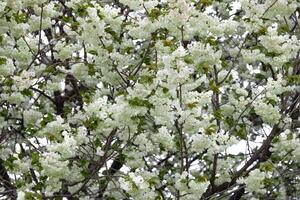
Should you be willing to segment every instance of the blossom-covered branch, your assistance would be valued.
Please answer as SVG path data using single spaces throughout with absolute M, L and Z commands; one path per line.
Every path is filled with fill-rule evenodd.
M 300 140 L 299 136 L 300 120 L 300 60 L 299 19 L 300 3 L 292 0 L 240 0 L 236 1 L 222 0 L 105 0 L 101 1 L 87 0 L 2 0 L 0 7 L 0 198 L 13 199 L 163 199 L 193 200 L 206 199 L 296 199 L 299 195 Z

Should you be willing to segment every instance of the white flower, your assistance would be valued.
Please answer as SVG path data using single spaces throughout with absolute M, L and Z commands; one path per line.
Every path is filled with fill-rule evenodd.
M 255 169 L 249 173 L 248 177 L 238 180 L 239 183 L 245 183 L 246 185 L 246 190 L 252 193 L 255 192 L 260 193 L 264 192 L 263 185 L 262 181 L 265 179 L 265 174 L 258 169 Z
M 226 105 L 221 106 L 222 114 L 226 116 L 230 116 L 234 111 L 235 110 L 234 106 L 228 104 L 224 104 Z
M 135 143 L 140 147 L 138 148 L 142 151 L 151 152 L 155 148 L 152 143 L 147 137 L 147 134 L 145 133 L 141 133 L 143 134 L 138 135 L 135 140 Z M 155 134 L 153 133 L 147 133 L 150 134 Z
M 119 180 L 120 184 L 120 187 L 124 190 L 128 192 L 128 191 L 132 190 L 132 186 L 131 186 L 130 182 L 126 181 L 124 178 L 120 178 Z
M 76 155 L 77 143 L 73 136 L 70 135 L 67 131 L 63 131 L 62 136 L 63 134 L 64 139 L 62 143 L 53 143 L 48 145 L 47 148 L 50 152 L 58 152 L 60 153 L 62 158 L 68 158 L 73 157 Z
M 3 12 L 5 8 L 7 3 L 5 2 L 0 2 L 0 12 Z
M 40 16 L 32 15 L 31 15 L 28 21 L 28 24 L 30 24 L 29 30 L 32 31 L 38 31 L 40 28 Z M 51 27 L 51 20 L 48 16 L 47 18 L 43 18 L 42 29 L 46 29 Z
M 106 153 L 100 148 L 102 147 L 97 147 L 96 151 L 96 155 L 101 156 L 102 156 Z
M 108 114 L 106 113 L 107 112 L 100 109 L 104 109 L 107 104 L 107 96 L 106 96 L 95 99 L 92 103 L 91 103 L 85 106 L 84 107 L 85 112 L 86 110 L 87 115 L 91 117 L 92 116 L 96 116 L 100 118 L 100 119 L 104 119 L 107 118 Z
M 281 116 L 279 113 L 278 107 L 274 107 L 270 104 L 267 104 L 261 101 L 262 100 L 257 100 L 259 101 L 254 102 L 254 109 L 257 115 L 261 116 L 264 122 L 274 125 L 274 124 L 278 123 Z
M 205 135 L 202 133 L 200 134 L 195 134 L 191 136 L 191 142 L 192 140 L 191 149 L 193 152 L 197 152 L 199 153 L 210 147 L 212 142 L 210 138 L 208 137 L 210 136 Z
M 43 168 L 42 172 L 42 175 L 46 175 L 54 178 L 58 178 L 60 179 L 66 176 L 66 171 L 68 168 L 68 161 L 63 161 L 62 162 L 61 157 L 58 153 L 50 152 L 49 153 L 45 153 L 41 159 L 41 161 L 40 161 Z
M 43 116 L 41 112 L 34 110 L 25 110 L 23 113 L 24 119 L 24 123 L 25 125 L 34 124 L 38 124 L 38 123 L 42 118 Z
M 0 129 L 1 131 L 3 127 L 4 128 L 7 124 L 7 120 L 6 122 L 5 118 L 0 116 Z
M 78 126 L 77 132 L 77 136 L 76 134 L 75 139 L 78 145 L 83 144 L 88 142 L 87 131 L 86 127 L 82 126 L 80 126 L 79 128 Z
M 165 127 L 161 127 L 160 129 L 159 127 L 159 132 L 157 134 L 153 134 L 152 137 L 154 141 L 163 145 L 163 147 L 164 147 L 168 150 L 174 150 L 174 144 L 173 140 L 174 136 L 170 135 L 170 133 L 169 133 L 167 128 Z
M 71 70 L 72 74 L 79 80 L 82 80 L 83 81 L 89 77 L 88 72 L 88 68 L 85 64 L 81 63 L 76 64 L 72 65 Z
M 126 165 L 131 168 L 141 168 L 145 165 L 144 162 L 143 158 L 144 154 L 143 152 L 135 151 L 131 151 L 126 154 L 128 157 L 128 159 L 126 159 Z
M 25 192 L 21 191 L 18 191 L 17 194 L 18 198 L 17 196 L 17 200 L 26 200 L 25 196 Z
M 209 67 L 215 64 L 219 64 L 222 53 L 219 49 L 219 51 L 215 51 L 209 44 L 206 45 L 199 42 L 195 42 L 188 46 L 188 48 L 191 54 L 193 60 L 195 64 L 196 65 L 194 66 L 205 65 L 205 67 Z
M 17 174 L 19 175 L 29 172 L 29 170 L 31 166 L 30 162 L 27 161 L 29 160 L 22 159 L 24 160 L 17 159 L 19 160 L 14 160 L 13 163 L 15 167 L 14 170 L 16 175 Z
M 130 172 L 129 174 L 129 178 L 130 176 L 132 180 L 138 185 L 144 181 L 142 177 L 140 176 L 136 176 L 134 173 Z
M 291 132 L 291 130 L 287 129 L 279 135 L 279 142 L 275 143 L 272 148 L 272 151 L 278 155 L 282 157 L 285 157 L 288 153 L 292 151 L 292 155 L 294 155 L 296 159 L 296 160 L 300 160 L 296 158 L 299 158 L 300 154 L 299 150 L 300 148 L 300 140 L 297 138 L 296 133 Z
M 6 60 L 5 64 L 0 65 L 0 76 L 7 76 L 12 75 L 15 69 L 15 65 L 14 67 L 13 62 L 11 59 L 6 59 Z M 3 59 L 5 58 L 0 58 Z
M 41 134 L 48 134 L 56 136 L 58 138 L 62 137 L 61 136 L 60 132 L 64 130 L 68 130 L 71 128 L 67 125 L 69 124 L 65 124 L 63 119 L 59 116 L 56 117 L 58 118 L 54 121 L 49 122 L 44 129 L 41 130 Z
M 209 185 L 209 182 L 196 182 L 195 180 L 191 180 L 189 183 L 190 190 L 193 192 L 193 195 L 198 196 L 198 197 L 202 195 L 206 190 Z
M 11 104 L 14 104 L 19 105 L 27 99 L 19 92 L 15 92 L 11 94 L 7 99 Z
M 237 88 L 236 91 L 237 94 L 247 97 L 248 95 L 248 93 L 245 89 L 241 88 Z
M 70 57 L 72 57 L 73 53 L 79 50 L 80 48 L 81 47 L 71 44 L 67 44 L 63 43 L 60 41 L 55 45 L 55 49 L 58 53 L 55 54 L 55 58 L 56 57 L 61 60 L 63 61 L 64 60 Z
M 136 1 L 128 0 L 120 0 L 120 4 L 121 3 L 130 7 L 131 9 L 136 10 L 143 8 L 141 6 L 142 1 L 140 0 L 134 0 Z

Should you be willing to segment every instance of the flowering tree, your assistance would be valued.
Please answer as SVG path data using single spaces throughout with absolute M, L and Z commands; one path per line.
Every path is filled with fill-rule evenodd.
M 0 193 L 3 199 L 157 199 L 184 199 L 188 200 L 209 199 L 296 199 L 300 189 L 299 169 L 300 165 L 299 117 L 300 97 L 299 89 L 300 77 L 300 26 L 299 21 L 300 1 L 291 0 L 129 0 L 1 0 L 0 6 Z

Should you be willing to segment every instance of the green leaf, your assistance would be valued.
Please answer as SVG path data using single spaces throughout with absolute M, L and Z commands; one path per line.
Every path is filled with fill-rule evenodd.
M 170 40 L 163 40 L 162 42 L 164 46 L 173 46 L 174 44 L 174 42 Z
M 137 77 L 132 74 L 128 76 L 128 80 L 135 80 Z
M 273 187 L 274 185 L 274 179 L 266 178 L 263 180 L 263 185 L 266 187 Z
M 100 120 L 96 117 L 91 117 L 84 122 L 85 127 L 91 130 L 94 130 L 98 127 L 99 121 Z
M 102 144 L 99 138 L 97 138 L 94 143 L 96 147 L 102 147 Z
M 199 182 L 206 182 L 207 181 L 207 177 L 203 175 L 200 175 L 196 177 L 196 180 Z
M 215 118 L 218 120 L 222 120 L 223 118 L 223 116 L 221 110 L 219 109 L 220 110 L 216 110 L 214 113 Z
M 156 177 L 153 177 L 149 179 L 148 182 L 150 185 L 151 186 L 155 186 L 159 181 L 160 180 Z
M 88 163 L 89 162 L 85 159 L 80 159 L 80 161 L 79 161 L 81 166 L 83 166 L 83 167 L 87 165 Z
M 11 86 L 15 83 L 14 82 L 12 78 L 11 77 L 7 77 L 5 81 L 4 82 L 5 85 L 10 87 Z
M 185 58 L 183 58 L 186 63 L 189 64 L 193 64 L 194 62 L 192 58 L 190 57 L 192 56 L 187 55 L 185 56 L 183 57 Z
M 39 162 L 40 157 L 38 153 L 34 152 L 31 154 L 31 164 L 36 166 L 40 166 L 40 160 Z
M 164 87 L 163 88 L 163 92 L 164 94 L 168 93 L 169 89 Z
M 265 75 L 261 74 L 262 73 L 257 73 L 256 75 L 255 73 L 255 78 L 261 80 L 262 80 L 266 79 Z
M 277 30 L 279 35 L 281 35 L 287 32 L 289 32 L 289 26 L 285 25 L 287 24 L 283 24 L 277 27 L 279 28 Z
M 152 84 L 153 82 L 154 77 L 149 75 L 143 75 L 139 77 L 139 83 L 144 84 Z
M 258 29 L 260 30 L 256 33 L 259 35 L 265 35 L 267 32 L 267 27 L 261 27 L 261 29 Z M 250 19 L 249 18 L 249 20 L 250 20 Z
M 275 106 L 277 104 L 276 100 L 268 98 L 267 97 L 266 103 L 268 104 L 272 104 L 270 105 Z
M 175 135 L 175 138 L 174 136 L 173 140 L 177 149 L 180 149 L 181 145 L 181 141 L 180 143 L 181 139 L 179 135 Z
M 8 169 L 13 170 L 15 166 L 13 163 L 16 159 L 17 160 L 19 159 L 15 157 L 11 155 L 10 154 L 9 158 L 6 159 L 5 164 L 6 165 Z
M 276 135 L 272 141 L 272 145 L 273 144 L 280 142 L 280 138 L 277 136 Z
M 110 53 L 113 51 L 114 47 L 112 44 L 108 46 L 106 46 L 106 50 Z
M 87 53 L 89 53 L 93 55 L 98 55 L 97 51 L 95 50 L 91 50 Z
M 266 56 L 272 57 L 276 57 L 281 55 L 281 53 L 273 52 L 267 52 L 266 54 L 265 52 Z
M 272 171 L 273 169 L 273 164 L 269 162 L 263 162 L 265 163 L 261 163 L 260 166 L 260 170 L 263 171 L 267 171 L 265 172 L 269 171 Z
M 275 154 L 272 154 L 271 159 L 272 162 L 276 163 L 280 161 L 283 161 L 283 158 L 282 157 Z
M 294 137 L 292 132 L 291 132 L 287 134 L 287 140 L 292 140 Z
M 116 198 L 114 197 L 106 197 L 105 200 L 116 200 Z
M 210 135 L 215 134 L 217 130 L 217 125 L 213 124 L 212 124 L 207 128 L 205 130 L 205 134 Z
M 151 20 L 155 20 L 156 19 L 161 15 L 161 11 L 159 9 L 156 8 L 152 9 L 149 13 L 149 15 L 148 15 Z
M 62 16 L 61 19 L 61 21 L 67 23 L 71 23 L 73 21 L 71 17 L 67 16 Z
M 162 196 L 161 198 L 159 195 L 155 197 L 155 200 L 162 200 Z
M 47 126 L 45 125 L 52 121 L 54 120 L 54 118 L 53 114 L 49 113 L 45 115 L 42 120 L 41 123 L 40 123 L 42 127 L 43 127 Z
M 88 169 L 84 169 L 80 172 L 82 176 L 86 178 L 89 177 L 90 171 Z
M 219 86 L 217 86 L 214 80 L 211 80 L 209 83 L 210 88 L 214 93 L 218 94 L 219 92 Z
M 26 96 L 31 97 L 33 95 L 31 90 L 29 89 L 23 89 L 25 90 L 21 91 L 21 94 Z
M 225 121 L 230 127 L 234 126 L 235 122 L 234 118 L 232 117 L 226 117 Z
M 128 101 L 129 105 L 133 106 L 134 107 L 145 107 L 150 108 L 154 106 L 147 100 L 140 99 L 137 97 L 133 97 L 135 98 L 131 99 Z
M 36 184 L 33 188 L 33 190 L 37 191 L 40 190 L 41 191 L 42 190 L 44 186 L 43 183 L 40 182 L 36 183 Z
M 166 148 L 163 146 L 164 145 L 160 143 L 159 146 L 159 148 L 161 152 L 166 151 Z
M 229 65 L 227 61 L 226 60 L 222 60 L 222 63 L 221 64 L 222 68 L 227 69 Z
M 8 113 L 8 110 L 6 109 L 4 109 L 0 111 L 0 116 L 5 117 L 7 117 Z
M 300 85 L 300 76 L 298 75 L 289 75 L 288 77 L 287 75 L 287 80 L 289 84 L 293 84 Z
M 15 181 L 15 184 L 16 188 L 21 188 L 26 185 L 26 182 L 24 180 L 20 179 L 19 179 Z
M 79 5 L 78 5 L 77 9 L 74 11 L 81 17 L 83 17 L 88 15 L 87 8 L 90 6 L 81 4 Z
M 55 67 L 50 65 L 46 67 L 45 72 L 46 73 L 51 73 L 55 72 Z
M 216 38 L 212 36 L 211 36 L 207 38 L 207 43 L 208 43 L 212 46 L 216 46 L 218 44 Z
M 235 135 L 241 139 L 247 140 L 245 139 L 247 139 L 247 135 L 246 126 L 243 124 L 241 124 L 239 129 L 237 130 L 235 134 L 237 134 Z
M 103 13 L 102 14 L 100 10 L 97 10 L 97 15 L 102 21 L 105 17 L 105 15 Z
M 188 109 L 192 109 L 197 107 L 198 106 L 198 102 L 193 102 L 186 104 L 186 106 Z
M 26 127 L 25 132 L 32 136 L 38 132 L 38 129 L 35 128 L 33 124 L 27 124 Z
M 165 174 L 169 173 L 168 172 L 168 169 L 166 168 L 161 168 L 159 171 L 158 177 L 161 179 L 164 179 Z
M 80 25 L 80 23 L 78 22 L 71 22 L 71 29 L 74 31 L 76 31 Z
M 13 16 L 15 20 L 18 24 L 21 23 L 26 23 L 27 22 L 27 18 L 25 13 L 19 13 L 21 14 L 14 13 Z
M 115 40 L 120 43 L 122 40 L 114 30 L 110 27 L 107 27 L 103 30 L 105 30 L 105 32 L 110 34 L 114 39 Z
M 205 6 L 209 6 L 214 2 L 211 0 L 200 0 L 201 3 Z
M 0 57 L 0 65 L 6 64 L 7 59 L 5 58 Z
M 122 53 L 125 54 L 125 53 L 129 54 L 133 52 L 134 48 L 132 47 L 127 47 L 123 49 L 122 48 Z
M 89 64 L 87 65 L 88 67 L 88 73 L 90 76 L 94 76 L 96 73 L 95 65 L 93 64 Z
M 151 63 L 152 59 L 150 55 L 146 55 L 144 59 L 144 63 L 147 65 L 151 65 Z

